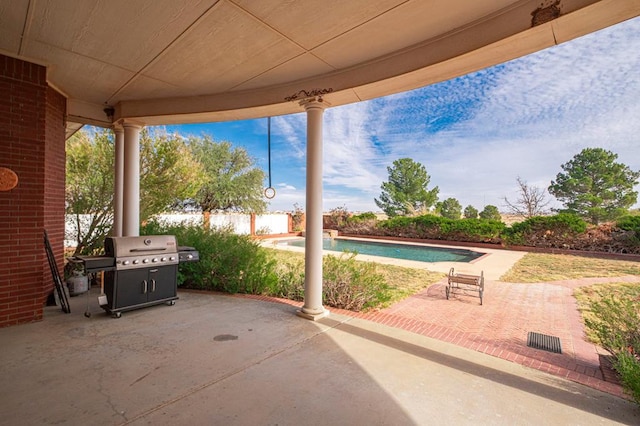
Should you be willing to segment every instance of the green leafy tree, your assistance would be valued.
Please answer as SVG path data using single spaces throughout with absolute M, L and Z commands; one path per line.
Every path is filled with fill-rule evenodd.
M 480 219 L 501 221 L 501 215 L 497 207 L 493 205 L 488 205 L 484 207 L 484 208 L 479 214 Z
M 194 196 L 202 185 L 205 177 L 202 165 L 197 162 L 182 139 L 177 135 L 168 135 L 162 132 L 151 132 L 146 128 L 141 131 L 140 138 L 140 219 L 144 222 L 156 214 L 163 213 L 173 206 L 181 199 Z
M 435 204 L 438 198 L 439 190 L 437 186 L 430 190 L 427 189 L 430 179 L 425 167 L 409 158 L 402 158 L 393 162 L 393 166 L 387 168 L 389 176 L 389 182 L 383 182 L 381 186 L 382 192 L 379 199 L 374 199 L 376 205 L 384 211 L 389 217 L 404 216 L 415 214 L 424 214 Z
M 454 198 L 450 197 L 441 202 L 436 203 L 436 213 L 440 214 L 443 217 L 450 219 L 460 219 L 462 212 L 462 207 L 458 200 Z
M 559 173 L 549 187 L 549 192 L 562 202 L 565 208 L 565 212 L 576 214 L 595 224 L 604 221 L 613 220 L 622 215 L 637 201 L 638 192 L 634 191 L 634 186 L 638 184 L 639 172 L 632 171 L 628 166 L 616 162 L 618 155 L 610 151 L 599 148 L 585 148 L 570 161 L 562 165 L 563 172 Z
M 80 131 L 68 140 L 66 146 L 66 213 L 75 223 L 73 234 L 65 237 L 75 240 L 77 244 L 75 254 L 92 253 L 101 249 L 104 239 L 111 229 L 113 221 L 114 171 L 114 141 L 111 131 L 105 129 L 92 132 Z M 140 218 L 143 222 L 155 214 L 164 212 L 177 200 L 195 195 L 202 175 L 202 169 L 195 161 L 179 137 L 151 134 L 144 128 L 140 137 Z
M 91 253 L 101 248 L 105 237 L 112 228 L 113 220 L 114 175 L 113 160 L 113 142 L 107 130 L 91 135 L 84 131 L 80 131 L 73 135 L 66 143 L 66 164 L 65 211 L 68 221 L 72 221 L 75 226 L 67 227 L 65 239 L 76 241 L 75 254 Z
M 471 205 L 467 205 L 469 206 L 465 207 L 463 215 L 464 215 L 464 218 L 470 219 L 474 219 L 478 218 L 478 210 L 474 207 Z
M 255 166 L 255 162 L 244 149 L 239 147 L 233 148 L 230 142 L 215 142 L 209 137 L 202 138 L 190 138 L 189 146 L 195 158 L 203 165 L 206 177 L 194 200 L 203 212 L 224 211 L 233 211 L 259 213 L 264 212 L 267 204 L 263 196 L 265 173 Z

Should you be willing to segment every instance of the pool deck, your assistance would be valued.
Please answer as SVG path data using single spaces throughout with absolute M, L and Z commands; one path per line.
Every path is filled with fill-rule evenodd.
M 485 253 L 485 255 L 470 262 L 424 262 L 358 254 L 356 259 L 364 261 L 370 261 L 378 263 L 422 269 L 438 272 L 447 273 L 453 267 L 457 273 L 478 275 L 483 272 L 486 280 L 498 280 L 519 260 L 527 253 L 504 250 L 445 245 L 410 243 L 398 241 L 394 241 L 393 244 L 401 244 L 414 246 L 419 245 L 442 248 L 453 249 L 472 250 L 478 252 Z M 302 237 L 293 237 L 264 240 L 262 244 L 266 247 L 303 253 L 305 248 L 278 244 L 281 242 Z M 384 240 L 351 238 L 344 239 L 369 242 L 390 243 Z M 329 254 L 338 255 L 337 251 L 324 250 L 322 254 Z

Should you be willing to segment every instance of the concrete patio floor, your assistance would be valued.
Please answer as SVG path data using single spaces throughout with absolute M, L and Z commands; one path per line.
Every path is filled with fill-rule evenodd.
M 98 308 L 96 288 L 89 297 L 91 318 L 84 318 L 86 296 L 71 297 L 72 314 L 63 314 L 57 307 L 49 307 L 42 322 L 0 329 L 0 399 L 2 406 L 1 425 L 66 424 L 110 425 L 115 424 L 265 425 L 448 424 L 563 425 L 640 424 L 640 409 L 629 401 L 522 365 L 395 327 L 334 312 L 317 323 L 296 317 L 294 305 L 245 297 L 180 291 L 176 306 L 158 306 L 124 313 L 121 319 L 113 319 Z

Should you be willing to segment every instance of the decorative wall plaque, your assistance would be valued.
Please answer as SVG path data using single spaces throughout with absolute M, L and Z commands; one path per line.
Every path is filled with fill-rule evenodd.
M 8 168 L 0 167 L 0 191 L 8 191 L 16 187 L 18 182 L 18 177 L 15 172 Z

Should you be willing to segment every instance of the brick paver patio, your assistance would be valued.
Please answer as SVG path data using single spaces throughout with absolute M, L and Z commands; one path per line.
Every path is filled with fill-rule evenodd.
M 565 378 L 617 396 L 624 396 L 622 389 L 609 368 L 600 364 L 601 356 L 607 353 L 593 344 L 586 341 L 584 328 L 573 292 L 577 287 L 610 282 L 640 282 L 640 276 L 628 276 L 613 278 L 597 278 L 538 283 L 507 283 L 496 281 L 485 281 L 484 305 L 480 306 L 478 298 L 472 295 L 454 294 L 449 301 L 445 297 L 446 279 L 386 309 L 367 313 L 358 313 L 330 308 L 333 312 L 365 319 L 412 332 L 478 351 Z M 559 354 L 528 347 L 527 342 L 528 331 L 559 337 L 563 352 Z M 285 301 L 291 304 L 300 305 L 294 302 Z

